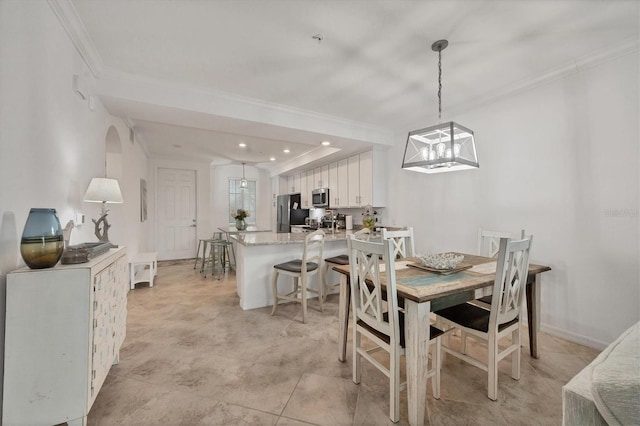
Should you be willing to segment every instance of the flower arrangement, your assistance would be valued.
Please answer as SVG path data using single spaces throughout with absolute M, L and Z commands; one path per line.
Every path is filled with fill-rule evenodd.
M 248 217 L 250 216 L 250 212 L 246 210 L 242 209 L 238 209 L 233 211 L 232 210 L 231 215 L 232 217 L 237 220 L 243 220 Z

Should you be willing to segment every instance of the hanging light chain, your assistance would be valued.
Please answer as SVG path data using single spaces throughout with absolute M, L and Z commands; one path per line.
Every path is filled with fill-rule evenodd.
M 448 41 L 444 39 L 436 41 L 432 44 L 431 49 L 434 51 L 438 52 L 438 106 L 438 115 L 440 124 L 442 120 L 442 93 L 441 95 L 442 89 L 442 52 L 448 45 Z
M 439 57 L 438 62 L 438 74 L 439 72 L 438 79 L 438 102 L 439 114 L 438 116 L 440 124 L 442 122 L 441 118 L 442 106 L 441 98 L 442 82 L 441 75 L 442 77 L 442 73 L 441 52 L 441 48 L 438 52 Z

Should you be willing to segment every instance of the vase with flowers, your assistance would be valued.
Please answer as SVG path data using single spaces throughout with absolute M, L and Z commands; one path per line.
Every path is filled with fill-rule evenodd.
M 246 218 L 250 216 L 250 212 L 246 210 L 242 209 L 238 209 L 231 212 L 231 216 L 235 219 L 236 223 L 236 229 L 240 231 L 246 229 L 247 225 L 245 221 Z

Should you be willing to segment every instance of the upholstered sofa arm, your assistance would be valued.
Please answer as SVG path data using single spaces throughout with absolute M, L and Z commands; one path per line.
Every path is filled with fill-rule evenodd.
M 563 425 L 567 426 L 606 425 L 636 425 L 640 418 L 640 323 L 637 323 L 626 331 L 602 352 L 587 366 L 563 387 Z

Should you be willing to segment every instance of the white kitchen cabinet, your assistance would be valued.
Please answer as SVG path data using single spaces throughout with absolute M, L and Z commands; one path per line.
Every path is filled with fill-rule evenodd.
M 323 188 L 328 187 L 329 183 L 329 165 L 322 165 L 324 166 L 317 167 L 313 169 L 314 181 L 314 186 L 310 189 Z
M 312 208 L 313 206 L 312 193 L 313 187 L 314 175 L 312 170 L 308 170 L 306 173 L 307 195 L 309 202 L 309 204 L 307 208 Z
M 331 208 L 339 207 L 338 200 L 338 181 L 337 162 L 328 164 L 329 170 L 329 182 L 328 189 L 329 187 L 330 204 Z
M 8 274 L 6 282 L 6 309 L 3 410 L 3 424 L 86 424 L 86 417 L 112 365 L 118 362 L 119 351 L 126 335 L 126 300 L 128 285 L 128 266 L 125 248 L 120 247 L 86 263 L 75 265 L 60 265 L 52 268 L 36 270 L 23 268 Z
M 303 171 L 300 175 L 300 184 L 301 204 L 301 208 L 306 208 L 304 209 L 310 208 L 311 201 L 310 200 L 310 191 L 308 188 L 308 173 Z
M 294 175 L 289 175 L 287 178 L 287 191 L 283 192 L 286 194 L 291 193 L 295 193 L 295 180 Z
M 360 181 L 359 160 L 359 156 L 357 155 L 348 158 L 348 207 L 360 207 Z
M 385 163 L 384 153 L 376 151 L 368 151 L 359 155 L 348 158 L 348 189 L 349 207 L 362 207 L 367 205 L 371 205 L 377 207 L 382 207 L 386 206 L 387 183 L 387 166 Z
M 359 154 L 359 178 L 360 198 L 360 206 L 373 205 L 373 160 L 372 151 Z
M 330 204 L 331 208 L 344 208 L 349 206 L 348 181 L 348 159 L 344 159 L 329 165 L 329 176 Z
M 301 192 L 301 173 L 298 173 L 294 175 L 294 187 L 293 191 L 294 193 L 298 193 Z

